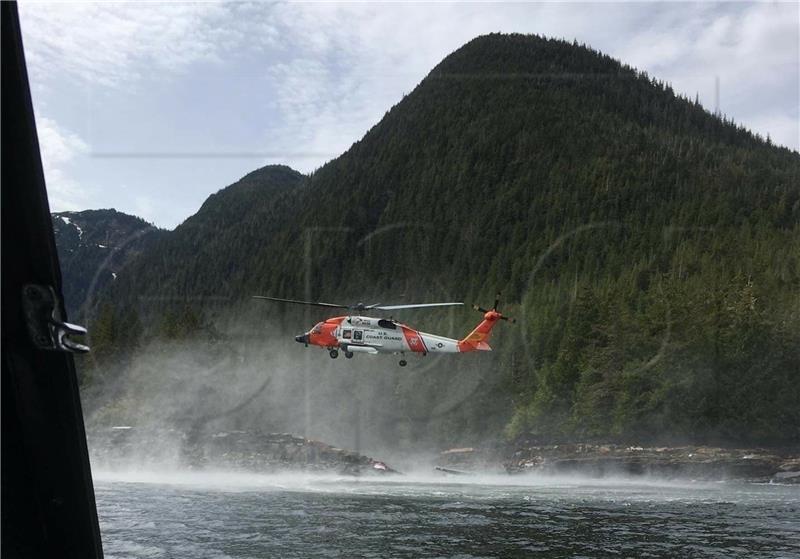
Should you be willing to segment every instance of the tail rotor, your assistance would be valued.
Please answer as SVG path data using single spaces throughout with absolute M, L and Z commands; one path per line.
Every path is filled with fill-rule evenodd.
M 488 341 L 492 330 L 499 320 L 504 320 L 514 323 L 514 319 L 503 315 L 499 312 L 498 308 L 501 295 L 498 293 L 491 309 L 486 309 L 477 305 L 473 305 L 473 309 L 477 310 L 483 314 L 483 320 L 462 340 L 458 342 L 458 347 L 460 352 L 473 351 L 491 351 Z
M 490 309 L 486 309 L 477 305 L 473 305 L 473 309 L 485 314 L 489 312 L 495 313 L 498 315 L 495 317 L 513 323 L 517 321 L 513 318 L 502 315 L 499 311 L 498 308 L 501 296 L 501 293 L 497 292 L 493 307 Z

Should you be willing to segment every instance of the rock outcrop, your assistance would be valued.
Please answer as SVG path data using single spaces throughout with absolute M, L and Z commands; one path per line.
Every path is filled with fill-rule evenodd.
M 702 446 L 660 447 L 584 444 L 562 444 L 558 445 L 527 446 L 501 451 L 468 448 L 445 451 L 440 456 L 437 466 L 462 471 L 492 471 L 503 470 L 509 473 L 537 472 L 549 474 L 562 474 L 573 473 L 595 477 L 618 475 L 634 475 L 705 480 L 725 480 L 734 479 L 788 483 L 800 483 L 800 457 L 790 451 L 755 449 L 736 449 Z
M 389 474 L 397 472 L 383 462 L 348 450 L 337 448 L 322 442 L 286 433 L 264 433 L 256 431 L 241 431 L 219 432 L 211 434 L 189 433 L 171 429 L 141 429 L 125 426 L 93 430 L 87 435 L 94 467 L 121 468 L 152 466 L 169 466 L 192 469 L 229 469 L 256 472 L 269 472 L 293 470 L 359 475 L 364 474 Z

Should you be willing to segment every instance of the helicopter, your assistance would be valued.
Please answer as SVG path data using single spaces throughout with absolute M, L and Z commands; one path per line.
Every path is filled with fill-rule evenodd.
M 379 318 L 354 314 L 332 317 L 319 322 L 306 333 L 295 336 L 295 341 L 306 346 L 313 345 L 327 350 L 331 358 L 336 359 L 341 351 L 348 360 L 358 353 L 373 355 L 383 353 L 401 355 L 399 366 L 406 367 L 405 353 L 415 353 L 421 355 L 448 353 L 462 353 L 474 351 L 491 351 L 488 340 L 492 330 L 499 320 L 514 322 L 515 320 L 500 313 L 498 309 L 500 294 L 498 294 L 490 310 L 473 304 L 473 309 L 483 313 L 483 319 L 467 336 L 460 340 L 423 332 L 392 319 Z M 348 305 L 311 301 L 305 301 L 256 295 L 252 298 L 284 303 L 342 309 L 359 313 L 370 311 L 392 311 L 406 309 L 463 306 L 463 302 L 430 303 L 391 305 L 358 303 L 354 305 Z

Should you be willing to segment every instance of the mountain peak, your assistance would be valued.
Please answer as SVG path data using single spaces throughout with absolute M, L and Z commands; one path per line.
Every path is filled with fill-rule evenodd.
M 588 47 L 560 39 L 545 38 L 541 36 L 515 33 L 511 34 L 493 33 L 477 37 L 447 56 L 431 73 L 432 77 L 456 74 L 488 74 L 494 77 L 525 75 L 531 77 L 548 77 L 554 74 L 583 74 L 616 73 L 626 69 L 619 62 Z
M 305 175 L 286 165 L 280 164 L 270 164 L 252 171 L 245 175 L 239 182 L 254 180 L 269 180 L 276 179 L 282 182 L 295 180 Z
M 78 211 L 65 211 L 52 213 L 53 218 L 57 218 L 64 224 L 69 224 L 72 222 L 79 224 L 87 224 L 90 228 L 94 228 L 101 223 L 104 230 L 109 222 L 113 227 L 118 228 L 134 229 L 155 228 L 152 224 L 137 216 L 121 212 L 113 208 L 101 208 L 97 209 L 90 209 Z
M 275 197 L 291 190 L 304 182 L 306 176 L 286 165 L 267 165 L 249 173 L 234 183 L 209 196 L 195 215 L 188 218 L 180 228 L 190 224 L 194 226 L 209 219 L 219 223 L 230 225 L 235 223 L 247 215 L 252 215 L 259 208 L 263 209 L 270 204 Z
M 58 212 L 51 214 L 55 238 L 58 248 L 63 280 L 63 293 L 69 316 L 74 316 L 95 292 L 116 279 L 124 267 L 164 233 L 141 218 L 112 209 L 93 209 L 91 210 Z

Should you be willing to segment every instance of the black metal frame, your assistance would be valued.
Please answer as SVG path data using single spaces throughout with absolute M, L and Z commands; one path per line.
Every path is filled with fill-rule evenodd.
M 38 347 L 31 338 L 23 309 L 24 285 L 52 287 L 60 316 L 66 318 L 61 291 L 61 278 L 40 156 L 17 11 L 16 2 L 0 2 L 0 17 L 2 21 L 2 201 L 2 539 L 0 551 L 3 557 L 103 557 L 77 380 L 72 356 L 69 352 Z

